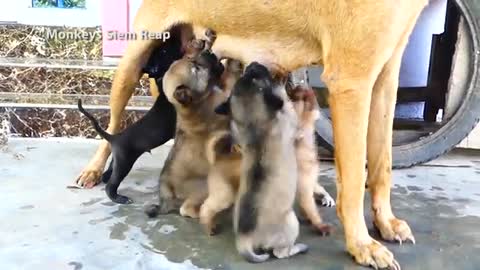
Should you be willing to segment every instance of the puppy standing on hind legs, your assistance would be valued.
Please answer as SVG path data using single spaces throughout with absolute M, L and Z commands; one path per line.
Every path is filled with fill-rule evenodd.
M 147 207 L 145 212 L 151 217 L 161 214 L 166 214 L 175 210 L 177 201 L 184 201 L 179 210 L 181 215 L 194 218 L 198 217 L 200 206 L 208 195 L 206 180 L 210 166 L 205 153 L 205 145 L 211 135 L 218 131 L 228 130 L 228 118 L 215 114 L 214 108 L 226 100 L 229 94 L 229 89 L 222 89 L 232 83 L 228 75 L 229 70 L 225 71 L 223 66 L 211 52 L 203 51 L 196 56 L 186 57 L 173 63 L 165 75 L 164 90 L 167 97 L 176 109 L 178 121 L 176 139 L 162 170 L 160 177 L 160 204 Z M 207 33 L 210 37 L 206 47 L 207 50 L 215 39 L 214 35 Z
M 297 129 L 297 117 L 287 98 L 285 90 L 285 85 L 274 82 L 271 75 L 264 65 L 253 63 L 247 67 L 244 75 L 237 81 L 232 94 L 228 101 L 216 108 L 217 113 L 230 115 L 232 131 L 235 139 L 241 146 L 242 156 L 240 183 L 234 210 L 234 230 L 236 234 L 236 244 L 239 252 L 247 261 L 255 263 L 263 262 L 269 259 L 269 254 L 257 254 L 256 249 L 271 250 L 276 258 L 285 258 L 307 251 L 308 247 L 303 244 L 295 244 L 299 231 L 299 223 L 293 209 L 297 178 L 297 166 L 295 156 L 294 142 Z
M 333 199 L 323 187 L 318 183 L 319 171 L 319 163 L 317 145 L 315 139 L 315 122 L 318 118 L 319 114 L 319 110 L 316 98 L 313 89 L 297 86 L 286 91 L 292 101 L 293 107 L 298 117 L 298 127 L 297 136 L 295 142 L 295 147 L 298 170 L 297 196 L 301 211 L 308 219 L 317 232 L 323 235 L 327 235 L 331 233 L 332 229 L 330 225 L 323 223 L 315 201 L 315 196 L 321 196 L 324 206 L 332 207 L 336 204 Z

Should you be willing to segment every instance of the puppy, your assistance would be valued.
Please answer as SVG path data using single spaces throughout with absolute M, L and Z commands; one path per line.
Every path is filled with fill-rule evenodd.
M 122 132 L 114 135 L 108 133 L 101 127 L 96 119 L 82 107 L 82 102 L 78 99 L 78 108 L 92 123 L 94 128 L 101 137 L 110 143 L 112 150 L 112 160 L 107 170 L 102 177 L 102 181 L 107 184 L 105 190 L 107 195 L 113 202 L 121 204 L 128 204 L 133 203 L 131 199 L 117 193 L 118 188 L 120 184 L 128 174 L 136 161 L 142 154 L 151 150 L 163 144 L 173 136 L 175 132 L 175 122 L 168 121 L 166 122 L 158 121 L 166 118 L 175 119 L 176 115 L 174 107 L 168 101 L 164 95 L 160 95 L 145 116 L 129 127 Z
M 159 49 L 155 56 L 161 58 L 162 62 L 151 61 L 146 67 L 146 71 L 157 78 L 157 83 L 160 87 L 161 91 L 152 108 L 147 112 L 145 116 L 129 127 L 122 132 L 114 135 L 109 134 L 105 130 L 101 128 L 97 120 L 83 108 L 81 100 L 78 101 L 78 109 L 92 122 L 93 126 L 99 135 L 110 143 L 112 150 L 112 160 L 108 168 L 104 173 L 102 177 L 102 181 L 107 184 L 105 190 L 107 195 L 113 202 L 121 204 L 128 204 L 133 203 L 131 199 L 117 193 L 118 188 L 120 184 L 128 174 L 136 161 L 142 154 L 151 150 L 163 144 L 175 135 L 176 125 L 176 112 L 174 107 L 163 93 L 162 76 L 166 70 L 165 65 L 170 66 L 180 54 L 178 44 L 174 44 L 165 48 Z M 205 47 L 205 41 L 201 40 L 193 40 L 188 42 L 184 49 L 186 57 L 190 57 Z M 159 66 L 161 62 L 163 65 Z
M 322 234 L 329 234 L 331 231 L 331 227 L 323 223 L 317 208 L 314 196 L 321 197 L 322 205 L 330 207 L 335 206 L 335 201 L 321 185 L 317 181 L 319 173 L 319 162 L 317 149 L 317 145 L 315 139 L 315 122 L 319 116 L 319 110 L 316 98 L 313 89 L 297 86 L 287 91 L 289 97 L 292 101 L 293 107 L 298 117 L 299 122 L 295 144 L 295 148 L 298 167 L 298 179 L 297 196 L 300 208 L 304 214 L 318 232 Z
M 294 143 L 297 129 L 297 117 L 286 94 L 284 84 L 276 85 L 266 67 L 256 63 L 252 63 L 247 68 L 244 75 L 236 82 L 231 98 L 216 109 L 217 113 L 230 115 L 233 135 L 242 148 L 242 160 L 240 184 L 234 211 L 234 229 L 236 236 L 236 244 L 239 252 L 247 261 L 257 263 L 269 260 L 270 254 L 257 255 L 255 249 L 272 250 L 275 257 L 280 258 L 286 258 L 307 251 L 308 247 L 303 244 L 294 244 L 299 233 L 299 223 L 293 209 L 297 178 L 297 166 Z
M 176 139 L 162 170 L 160 177 L 160 204 L 147 207 L 146 212 L 150 217 L 175 211 L 179 203 L 181 204 L 180 215 L 195 218 L 199 216 L 199 209 L 208 194 L 206 180 L 210 166 L 206 157 L 205 144 L 214 133 L 228 130 L 229 121 L 227 116 L 216 115 L 214 108 L 226 100 L 230 93 L 229 86 L 234 80 L 228 77 L 229 69 L 225 70 L 219 60 L 208 49 L 191 58 L 184 58 L 175 62 L 166 73 L 164 78 L 163 87 L 168 100 L 173 104 L 177 112 L 177 128 Z M 214 43 L 212 38 L 209 44 Z

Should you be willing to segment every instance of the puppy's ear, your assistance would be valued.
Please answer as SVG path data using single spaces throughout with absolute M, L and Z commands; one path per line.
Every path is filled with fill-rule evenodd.
M 186 106 L 192 103 L 193 99 L 191 91 L 192 90 L 184 85 L 181 85 L 177 87 L 173 94 L 173 97 L 182 105 Z
M 215 113 L 221 115 L 230 115 L 230 96 L 227 100 L 215 108 Z
M 272 93 L 265 93 L 264 95 L 264 99 L 267 106 L 268 106 L 275 111 L 277 111 L 283 108 L 284 102 L 281 98 L 276 95 Z

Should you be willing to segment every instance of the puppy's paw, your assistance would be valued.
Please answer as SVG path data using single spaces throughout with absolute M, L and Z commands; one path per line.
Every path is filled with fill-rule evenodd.
M 180 209 L 180 215 L 184 217 L 197 218 L 199 218 L 199 210 L 194 208 L 194 207 L 187 206 L 183 205 Z
M 336 204 L 334 199 L 327 193 L 326 193 L 321 200 L 321 205 L 325 207 L 334 207 Z
M 206 234 L 210 236 L 214 236 L 220 234 L 221 232 L 221 226 L 217 225 L 219 224 L 209 223 L 211 224 L 206 224 L 204 225 Z
M 322 236 L 328 236 L 334 232 L 334 228 L 332 225 L 324 223 L 320 223 L 322 224 L 312 224 L 312 225 L 317 233 Z
M 377 269 L 385 269 L 400 270 L 401 268 L 399 264 L 395 259 L 392 253 L 385 247 L 375 240 L 370 238 L 370 243 L 362 244 L 356 241 L 355 245 L 351 245 L 351 246 L 347 244 L 349 253 L 353 256 L 356 262 L 364 266 L 368 266 Z
M 126 196 L 121 195 L 117 194 L 116 197 L 112 198 L 111 198 L 113 202 L 117 203 L 118 204 L 131 204 L 134 202 L 131 199 Z
M 178 208 L 177 201 L 173 199 L 160 198 L 160 202 L 158 206 L 158 214 L 161 215 L 174 214 L 178 214 Z
M 294 245 L 293 249 L 299 254 L 303 254 L 308 252 L 309 250 L 309 246 L 305 244 L 299 243 L 298 243 Z
M 315 200 L 319 203 L 324 207 L 333 207 L 337 204 L 336 203 L 332 196 L 327 192 L 326 191 L 319 194 L 315 194 Z
M 375 220 L 374 223 L 375 227 L 379 230 L 381 235 L 384 240 L 388 241 L 397 242 L 401 244 L 404 242 L 410 242 L 416 244 L 415 239 L 409 226 L 406 221 L 400 219 L 392 218 L 385 222 L 379 219 Z

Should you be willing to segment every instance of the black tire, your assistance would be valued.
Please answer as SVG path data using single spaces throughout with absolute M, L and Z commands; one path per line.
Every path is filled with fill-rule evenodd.
M 480 19 L 480 2 L 473 0 L 455 0 L 454 2 L 465 21 L 467 28 L 469 42 L 471 42 L 471 50 L 467 51 L 471 60 L 469 68 L 470 74 L 469 81 L 466 85 L 464 100 L 452 117 L 441 127 L 437 131 L 430 135 L 412 143 L 397 146 L 393 146 L 393 169 L 406 168 L 432 160 L 448 152 L 462 141 L 473 129 L 479 121 L 480 117 Z M 333 151 L 334 146 L 333 141 L 333 135 L 330 120 L 326 114 L 322 113 L 316 124 L 316 129 L 320 145 L 328 150 Z

